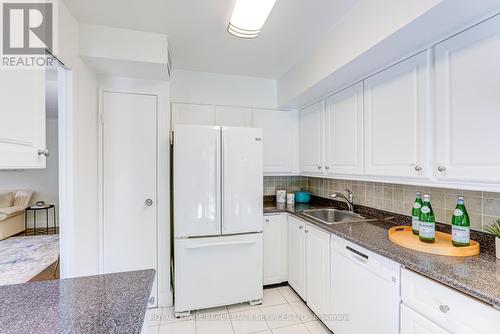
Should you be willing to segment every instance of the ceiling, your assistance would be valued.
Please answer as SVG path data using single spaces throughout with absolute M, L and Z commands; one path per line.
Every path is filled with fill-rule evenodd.
M 83 22 L 150 32 L 164 33 L 168 35 L 173 55 L 173 68 L 180 69 L 269 78 L 275 79 L 281 76 L 319 42 L 323 32 L 331 28 L 358 0 L 278 0 L 259 37 L 251 40 L 240 39 L 229 34 L 226 30 L 235 0 L 149 0 L 145 1 L 131 0 L 64 0 L 79 22 Z

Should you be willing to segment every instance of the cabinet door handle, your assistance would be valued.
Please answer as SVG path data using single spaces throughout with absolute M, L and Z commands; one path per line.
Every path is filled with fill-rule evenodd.
M 269 221 L 269 219 L 264 219 L 266 220 L 264 221 L 268 223 Z
M 444 166 L 438 166 L 437 170 L 440 172 L 445 172 L 446 171 L 446 167 Z
M 416 169 L 414 170 L 418 172 L 423 170 L 423 168 L 421 166 L 417 165 L 413 168 Z
M 323 169 L 321 168 L 323 167 L 318 165 L 317 168 L 319 170 Z
M 50 153 L 48 149 L 43 149 L 45 150 L 38 150 L 38 152 L 37 152 L 39 156 L 42 155 L 46 156 L 44 157 L 49 157 L 50 155 Z
M 325 166 L 325 169 L 328 170 L 331 168 L 329 166 Z
M 441 312 L 446 313 L 450 310 L 450 307 L 447 305 L 440 305 L 439 308 Z
M 152 199 L 146 199 L 145 201 L 145 205 L 149 207 L 153 205 L 153 203 Z
M 299 226 L 299 229 L 303 229 L 303 226 Z
M 305 233 L 309 233 L 309 230 L 305 230 Z

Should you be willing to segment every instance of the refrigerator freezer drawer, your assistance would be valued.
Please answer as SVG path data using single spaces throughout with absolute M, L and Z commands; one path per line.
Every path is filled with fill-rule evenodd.
M 240 235 L 187 239 L 175 239 L 175 312 L 182 312 L 263 299 L 263 254 L 262 233 Z

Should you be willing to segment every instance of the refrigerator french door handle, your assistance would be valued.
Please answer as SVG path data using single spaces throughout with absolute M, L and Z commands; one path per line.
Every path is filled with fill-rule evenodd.
M 216 223 L 219 225 L 220 233 L 222 233 L 222 228 L 221 224 L 222 220 L 222 212 L 221 205 L 222 207 L 221 188 L 221 149 L 220 142 L 221 138 L 219 134 L 216 140 L 215 151 L 215 171 L 216 193 L 216 197 L 218 202 L 216 208 Z
M 220 202 L 221 218 L 221 234 L 224 234 L 225 212 L 224 204 L 225 200 L 225 164 L 225 145 L 224 132 L 223 127 L 220 127 L 220 150 L 221 154 L 220 165 L 220 172 L 221 178 L 220 185 L 221 189 L 220 194 L 220 198 L 221 204 Z
M 221 242 L 207 243 L 189 246 L 186 247 L 186 249 L 196 249 L 212 247 L 224 246 L 243 245 L 255 244 L 257 242 L 254 240 L 250 241 L 237 241 L 225 242 Z

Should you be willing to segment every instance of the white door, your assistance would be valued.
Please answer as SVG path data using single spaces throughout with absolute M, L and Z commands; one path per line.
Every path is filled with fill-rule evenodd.
M 174 237 L 212 236 L 221 234 L 221 204 L 220 200 L 221 188 L 221 128 L 214 126 L 200 126 L 178 125 L 174 131 L 173 161 L 174 217 Z
M 317 315 L 326 315 L 329 309 L 330 283 L 330 234 L 306 224 L 305 230 L 306 236 L 306 286 L 307 304 L 312 311 Z
M 320 101 L 300 111 L 300 157 L 301 171 L 305 173 L 318 174 L 323 174 L 324 172 L 323 158 L 324 140 L 324 131 L 323 127 L 324 117 L 324 102 Z
M 175 249 L 175 311 L 180 312 L 208 308 L 258 300 L 263 298 L 262 270 L 263 266 L 262 261 L 263 256 L 262 233 L 202 238 L 177 239 L 174 241 Z
M 263 129 L 264 145 L 263 155 L 264 165 L 264 174 L 299 173 L 299 149 L 298 145 L 299 127 L 298 111 L 285 111 L 265 109 L 254 109 L 254 126 Z
M 263 228 L 262 224 L 263 206 L 263 154 L 262 129 L 250 128 L 222 127 L 222 196 L 223 200 L 222 209 L 222 234 L 229 234 L 256 232 L 261 232 Z
M 439 326 L 425 317 L 414 311 L 405 305 L 401 303 L 401 334 L 451 334 Z
M 105 273 L 144 269 L 157 269 L 157 132 L 157 96 L 149 95 L 108 92 L 103 92 L 102 97 L 103 129 L 103 247 L 103 268 Z M 152 292 L 151 306 L 157 306 L 157 284 L 155 280 Z
M 305 240 L 305 223 L 297 218 L 290 216 L 288 218 L 288 283 L 299 295 L 302 299 L 306 300 L 306 277 Z
M 428 161 L 431 157 L 429 153 L 430 133 L 428 118 L 429 112 L 429 52 L 422 52 L 387 69 L 365 80 L 364 84 L 365 164 L 365 173 L 369 175 L 419 178 L 429 175 L 430 167 Z
M 281 217 L 281 213 L 276 215 L 265 215 L 264 218 L 263 237 L 264 251 L 264 285 L 282 283 L 283 246 L 282 240 L 283 226 Z
M 215 106 L 215 124 L 221 126 L 246 127 L 253 127 L 253 116 L 252 109 L 243 107 L 221 106 Z
M 16 70 L 10 69 L 2 69 L 0 73 L 0 99 L 2 106 L 0 110 L 0 169 L 15 169 L 46 168 L 46 156 L 37 153 L 46 149 L 45 106 L 45 69 Z
M 210 105 L 195 104 L 177 103 L 172 103 L 172 124 L 174 129 L 176 125 L 184 124 L 185 125 L 215 125 L 215 115 L 214 106 Z
M 363 83 L 360 82 L 328 98 L 325 102 L 326 127 L 325 132 L 326 170 L 328 174 L 363 174 Z
M 436 163 L 434 171 L 437 177 L 443 179 L 500 183 L 500 132 L 497 127 L 500 122 L 500 77 L 496 74 L 500 72 L 500 18 L 497 16 L 435 46 L 436 80 Z

